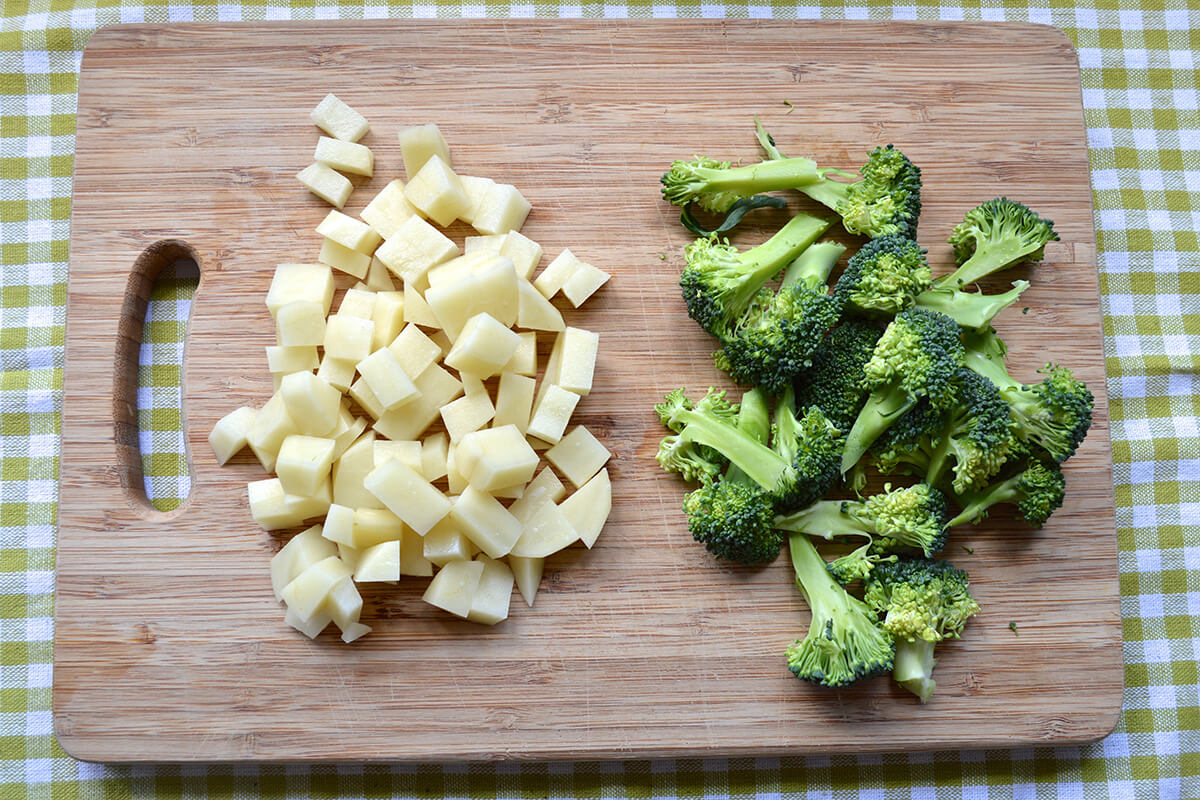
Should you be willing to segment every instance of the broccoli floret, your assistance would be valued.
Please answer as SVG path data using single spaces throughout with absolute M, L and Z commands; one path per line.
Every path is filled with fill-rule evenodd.
M 931 286 L 932 275 L 926 260 L 925 253 L 913 239 L 900 235 L 890 235 L 873 239 L 857 251 L 849 260 L 834 289 L 834 296 L 841 300 L 846 310 L 869 315 L 894 315 L 912 305 L 919 295 Z
M 879 564 L 867 578 L 864 587 L 864 602 L 883 618 L 882 627 L 894 637 L 896 649 L 892 678 L 926 703 L 936 687 L 931 673 L 935 664 L 934 649 L 937 643 L 947 638 L 958 638 L 968 619 L 979 611 L 979 606 L 970 593 L 967 573 L 953 567 L 949 562 L 919 558 Z
M 790 384 L 800 372 L 811 365 L 813 357 L 827 331 L 836 324 L 840 313 L 839 302 L 828 294 L 827 279 L 845 246 L 832 242 L 822 242 L 808 247 L 787 269 L 778 292 L 763 289 L 735 325 L 731 335 L 714 358 L 717 367 L 726 371 L 737 381 L 762 387 L 772 394 L 777 394 Z
M 944 413 L 941 426 L 935 435 L 936 441 L 925 479 L 934 484 L 941 484 L 952 457 L 953 461 L 953 490 L 958 495 L 981 487 L 1001 470 L 1006 463 L 1024 450 L 1014 436 L 1016 427 L 1008 405 L 995 385 L 988 379 L 962 366 L 957 372 L 958 402 Z
M 864 367 L 863 386 L 871 391 L 848 436 L 842 462 L 842 474 L 849 471 L 884 431 L 924 396 L 934 408 L 947 408 L 954 403 L 956 395 L 954 377 L 965 356 L 958 327 L 949 317 L 926 309 L 910 308 L 897 315 L 880 338 L 872 357 Z
M 966 366 L 994 383 L 1009 406 L 1016 425 L 1016 436 L 1023 442 L 1040 448 L 1059 464 L 1073 455 L 1088 433 L 1092 420 L 1094 397 L 1084 382 L 1075 379 L 1070 369 L 1049 363 L 1039 372 L 1047 376 L 1038 384 L 1027 386 L 1012 378 L 1005 367 L 1003 357 L 1005 347 L 993 329 L 984 332 L 966 335 Z
M 715 450 L 679 436 L 667 436 L 660 443 L 657 459 L 666 471 L 679 473 L 685 480 L 694 483 L 707 484 L 714 480 L 728 464 L 727 459 Z M 692 404 L 681 388 L 668 394 L 664 402 L 655 407 L 663 424 L 677 434 L 682 430 L 682 426 L 672 421 L 667 410 L 678 407 L 693 408 Z M 707 411 L 721 418 L 736 420 L 739 411 L 737 406 L 728 402 L 723 393 L 711 392 L 700 401 Z
M 782 547 L 782 535 L 772 527 L 774 504 L 770 494 L 757 485 L 741 479 L 726 480 L 701 487 L 685 496 L 683 508 L 688 518 L 688 528 L 696 541 L 704 544 L 707 550 L 717 557 L 738 563 L 751 565 L 774 561 Z
M 924 476 L 928 474 L 929 468 L 939 443 L 938 434 L 943 425 L 945 415 L 943 410 L 935 408 L 923 397 L 910 409 L 899 417 L 871 446 L 872 461 L 881 473 L 888 475 L 898 472 L 911 475 Z
M 849 430 L 865 402 L 867 392 L 862 383 L 864 366 L 871 358 L 883 330 L 869 321 L 851 319 L 834 329 L 814 355 L 812 367 L 797 377 L 797 403 L 799 407 L 817 406 L 832 423 L 841 430 Z
M 714 238 L 697 239 L 685 249 L 686 265 L 681 274 L 680 283 L 690 316 L 708 332 L 723 340 L 731 337 L 737 323 L 766 283 L 816 240 L 829 226 L 829 221 L 802 214 L 794 217 L 766 242 L 744 252 Z
M 737 428 L 764 445 L 769 444 L 771 425 L 770 413 L 766 394 L 758 388 L 752 388 L 744 393 L 740 402 L 735 423 Z M 746 476 L 735 464 L 729 464 L 724 476 L 725 480 L 740 480 Z
M 864 580 L 878 564 L 898 560 L 897 554 L 883 554 L 872 550 L 872 542 L 868 541 L 853 551 L 837 558 L 827 564 L 827 569 L 838 583 L 845 585 L 858 581 Z
M 953 246 L 958 269 L 938 281 L 938 285 L 951 287 L 971 284 L 993 273 L 1023 262 L 1035 262 L 1043 259 L 1046 242 L 1060 239 L 1053 227 L 1053 222 L 1042 218 L 1023 204 L 1001 197 L 986 202 L 967 212 L 963 221 L 953 229 L 948 241 Z
M 997 481 L 977 492 L 963 495 L 958 498 L 963 510 L 948 523 L 947 528 L 968 522 L 974 524 L 985 518 L 992 506 L 999 504 L 1016 504 L 1020 516 L 1033 527 L 1040 528 L 1053 512 L 1062 506 L 1065 492 L 1065 478 L 1057 464 L 1030 457 L 1020 470 L 1008 477 Z
M 946 314 L 966 330 L 981 330 L 987 328 L 992 320 L 1003 310 L 1014 303 L 1030 285 L 1028 281 L 1020 280 L 1012 282 L 1013 288 L 1006 292 L 992 295 L 942 287 L 937 287 L 925 290 L 917 298 L 914 305 Z
M 822 180 L 815 161 L 805 158 L 774 159 L 750 165 L 734 167 L 730 163 L 697 156 L 690 161 L 676 160 L 661 178 L 662 194 L 667 201 L 682 208 L 693 202 L 711 212 L 724 213 L 738 201 L 765 192 L 796 188 Z
M 891 636 L 876 621 L 869 607 L 862 601 L 852 596 L 829 574 L 826 563 L 805 534 L 792 534 L 789 538 L 789 547 L 797 585 L 811 608 L 812 620 L 806 637 L 789 646 L 786 653 L 789 670 L 799 678 L 826 687 L 843 687 L 891 670 L 894 662 L 894 645 Z
M 921 205 L 920 195 L 922 183 L 921 172 L 900 150 L 890 144 L 885 147 L 878 147 L 869 154 L 867 162 L 860 168 L 862 178 L 849 184 L 831 180 L 825 170 L 818 181 L 795 187 L 800 191 L 838 213 L 847 231 L 873 238 L 898 234 L 915 240 Z
M 885 553 L 898 549 L 919 549 L 927 555 L 940 551 L 946 540 L 945 524 L 948 518 L 946 499 L 940 491 L 926 484 L 894 489 L 889 484 L 879 493 L 860 501 L 823 500 L 792 514 L 777 517 L 774 524 L 785 531 L 829 538 L 844 536 L 869 536 L 873 543 L 871 550 L 876 553 Z
M 793 390 L 789 386 L 777 401 L 772 429 L 772 445 L 776 453 L 794 469 L 796 480 L 784 504 L 785 509 L 807 506 L 820 499 L 839 477 L 839 464 L 844 437 L 818 408 L 812 407 L 804 410 L 803 416 L 798 417 Z

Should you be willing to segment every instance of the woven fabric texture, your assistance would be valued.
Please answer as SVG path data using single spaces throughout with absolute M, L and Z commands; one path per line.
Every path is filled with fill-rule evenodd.
M 442 3 L 402 4 L 216 2 L 166 3 L 5 1 L 0 19 L 0 553 L 0 799 L 52 797 L 594 797 L 1049 798 L 1200 798 L 1200 246 L 1200 7 L 1190 0 L 1086 0 L 1033 4 L 1026 2 L 807 3 Z M 1092 172 L 1112 423 L 1125 659 L 1124 711 L 1115 732 L 1099 743 L 1081 747 L 873 756 L 457 766 L 105 766 L 76 762 L 56 746 L 51 721 L 54 555 L 68 238 L 78 73 L 82 49 L 96 28 L 123 22 L 432 17 L 740 17 L 1028 21 L 1057 25 L 1078 48 Z M 188 482 L 179 429 L 179 363 L 193 280 L 173 271 L 158 282 L 144 334 L 139 399 L 147 493 L 164 509 L 187 495 Z

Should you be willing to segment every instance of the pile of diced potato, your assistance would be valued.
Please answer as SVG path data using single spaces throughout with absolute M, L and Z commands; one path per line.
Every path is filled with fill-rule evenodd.
M 293 528 L 321 520 L 291 538 L 271 561 L 271 579 L 276 597 L 286 605 L 286 622 L 312 638 L 333 622 L 348 643 L 371 630 L 359 620 L 363 605 L 357 583 L 399 581 L 402 576 L 432 577 L 423 597 L 430 604 L 471 621 L 494 625 L 508 616 L 513 585 L 532 606 L 546 557 L 576 542 L 592 547 L 612 508 L 607 450 L 583 425 L 569 426 L 578 403 L 592 390 L 599 335 L 567 324 L 552 299 L 560 293 L 579 308 L 610 276 L 565 250 L 536 275 L 543 248 L 519 232 L 531 206 L 514 186 L 455 173 L 447 144 L 435 124 L 405 129 L 399 139 L 408 182 L 392 180 L 354 218 L 335 209 L 315 228 L 322 238 L 317 262 L 278 265 L 265 300 L 277 329 L 277 343 L 265 349 L 276 392 L 259 408 L 241 407 L 219 420 L 208 438 L 221 465 L 247 445 L 272 477 L 248 484 L 249 513 L 267 531 Z M 365 119 L 331 93 L 313 111 L 312 120 L 326 132 L 299 180 L 313 193 L 342 210 L 354 186 L 343 173 L 372 176 L 372 151 L 357 142 L 369 128 Z M 478 231 L 460 246 L 441 230 L 460 219 Z M 332 313 L 336 270 L 357 279 Z M 538 340 L 555 337 L 539 384 Z M 569 496 L 559 474 L 575 489 Z

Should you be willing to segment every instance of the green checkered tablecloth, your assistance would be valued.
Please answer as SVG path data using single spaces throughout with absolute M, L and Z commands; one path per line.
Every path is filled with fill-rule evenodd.
M 0 798 L 167 796 L 245 797 L 494 796 L 770 797 L 875 798 L 913 797 L 1200 798 L 1200 253 L 1196 237 L 1200 226 L 1200 4 L 1195 0 L 1087 0 L 1034 4 L 1021 0 L 982 3 L 927 0 L 897 6 L 873 2 L 753 3 L 656 2 L 564 3 L 441 2 L 367 5 L 306 0 L 290 5 L 261 2 L 138 3 L 4 0 L 0 35 L 0 477 Z M 1064 28 L 1079 50 L 1096 211 L 1114 452 L 1125 655 L 1124 713 L 1114 733 L 1099 743 L 1080 747 L 876 756 L 474 766 L 168 766 L 112 767 L 74 762 L 54 742 L 51 719 L 54 558 L 67 247 L 78 72 L 82 48 L 95 28 L 116 23 L 382 17 L 389 16 L 742 17 L 1034 21 Z M 178 361 L 191 290 L 186 274 L 160 281 L 146 330 L 140 398 L 148 493 L 162 505 L 176 504 L 188 488 L 179 432 Z

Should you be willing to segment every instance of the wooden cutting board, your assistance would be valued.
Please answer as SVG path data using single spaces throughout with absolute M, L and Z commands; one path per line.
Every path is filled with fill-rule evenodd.
M 54 724 L 65 750 L 88 760 L 603 758 L 978 748 L 1087 741 L 1108 733 L 1120 712 L 1122 668 L 1110 450 L 1088 166 L 1076 56 L 1061 31 L 1030 25 L 721 22 L 389 22 L 115 27 L 96 33 L 82 59 L 68 299 L 55 651 Z M 884 678 L 833 693 L 799 682 L 786 670 L 783 648 L 806 630 L 808 615 L 784 558 L 762 570 L 716 564 L 687 533 L 679 505 L 685 487 L 652 460 L 662 432 L 651 406 L 678 384 L 699 392 L 722 377 L 710 365 L 711 341 L 688 320 L 676 285 L 687 235 L 658 193 L 658 177 L 672 159 L 699 152 L 746 161 L 758 158 L 751 121 L 760 114 L 784 151 L 852 169 L 873 146 L 895 141 L 925 170 L 922 243 L 941 272 L 951 263 L 945 235 L 969 207 L 1003 193 L 1055 219 L 1060 234 L 1026 297 L 1028 315 L 1012 308 L 999 321 L 1021 379 L 1050 359 L 1071 365 L 1097 394 L 1096 423 L 1079 455 L 1067 465 L 1068 503 L 1042 531 L 1029 531 L 1003 514 L 955 535 L 945 554 L 970 572 L 982 610 L 961 641 L 941 646 L 937 694 L 926 707 Z M 598 387 L 577 414 L 612 449 L 616 507 L 598 546 L 552 557 L 535 609 L 515 600 L 511 619 L 493 629 L 456 621 L 420 602 L 423 580 L 368 590 L 364 618 L 376 632 L 350 647 L 328 633 L 313 643 L 286 628 L 268 582 L 268 561 L 285 537 L 258 530 L 248 515 L 244 483 L 264 475 L 248 457 L 220 469 L 205 439 L 215 420 L 240 404 L 261 404 L 271 393 L 262 347 L 274 340 L 263 298 L 276 262 L 314 260 L 325 206 L 302 190 L 293 176 L 310 161 L 317 135 L 307 112 L 330 90 L 367 115 L 378 170 L 346 206 L 355 214 L 385 181 L 402 175 L 397 131 L 432 120 L 447 134 L 458 170 L 516 183 L 535 205 L 525 231 L 552 255 L 565 246 L 613 273 L 612 283 L 569 321 L 601 331 Z M 194 486 L 187 504 L 170 514 L 153 511 L 141 490 L 133 379 L 144 304 L 157 269 L 182 253 L 194 256 L 201 271 L 186 348 L 183 412 Z M 735 241 L 754 242 L 783 219 L 767 213 Z

